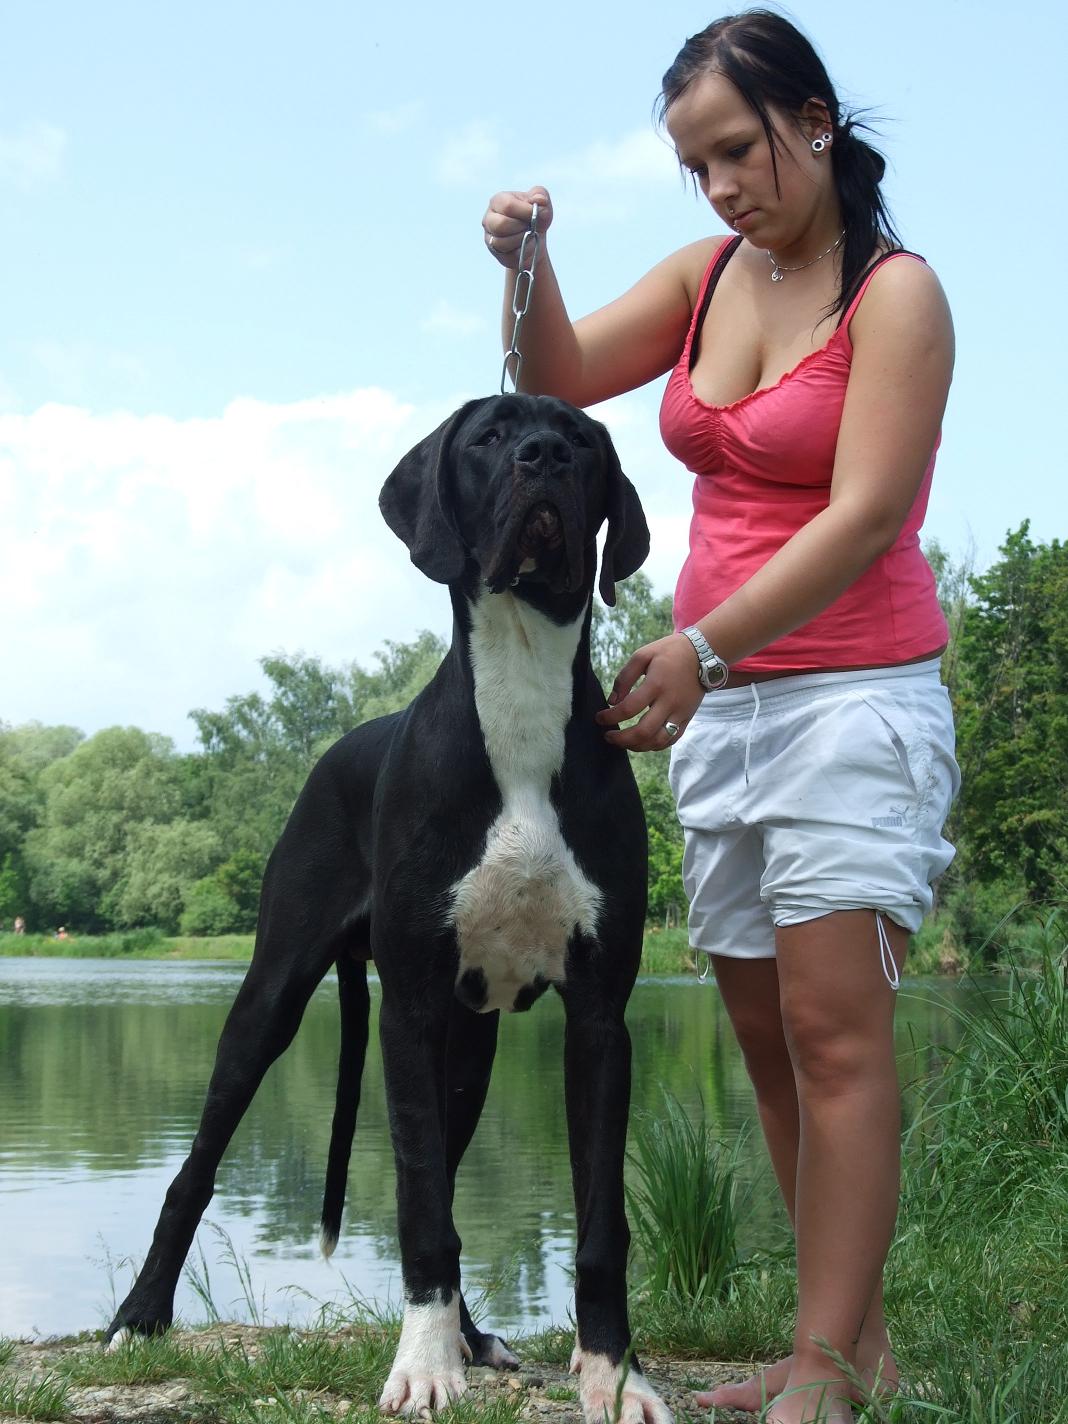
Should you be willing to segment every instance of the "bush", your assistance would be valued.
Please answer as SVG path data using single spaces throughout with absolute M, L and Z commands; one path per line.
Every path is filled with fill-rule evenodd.
M 208 876 L 195 883 L 187 893 L 185 905 L 180 922 L 181 935 L 202 936 L 212 936 L 233 933 L 243 928 L 241 907 L 227 894 L 214 876 Z

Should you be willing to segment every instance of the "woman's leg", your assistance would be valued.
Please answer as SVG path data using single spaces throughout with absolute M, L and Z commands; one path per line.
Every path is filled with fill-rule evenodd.
M 768 1414 L 769 1424 L 797 1424 L 804 1419 L 850 1420 L 847 1383 L 825 1353 L 824 1342 L 856 1368 L 863 1324 L 876 1299 L 896 1217 L 899 1191 L 900 1102 L 893 1034 L 894 996 L 883 971 L 872 911 L 840 911 L 798 925 L 776 929 L 776 941 L 782 1025 L 794 1072 L 799 1108 L 799 1142 L 794 1216 L 798 1267 L 798 1310 L 793 1357 L 784 1393 Z M 886 926 L 898 965 L 903 965 L 908 936 L 887 920 Z M 832 1382 L 821 1402 L 820 1382 Z
M 794 1223 L 799 1131 L 799 1111 L 794 1069 L 782 1024 L 778 968 L 774 959 L 746 959 L 712 956 L 717 984 L 740 1046 L 755 1093 L 760 1121 L 773 1167 L 790 1220 Z M 785 1388 L 792 1362 L 792 1355 L 737 1384 L 724 1385 L 696 1397 L 700 1405 L 756 1411 Z M 872 1380 L 877 1372 L 883 1384 L 896 1384 L 896 1369 L 887 1338 L 880 1281 L 857 1346 L 857 1369 Z

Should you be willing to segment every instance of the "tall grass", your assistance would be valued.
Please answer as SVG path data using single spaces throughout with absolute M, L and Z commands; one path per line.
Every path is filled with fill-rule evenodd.
M 648 1289 L 655 1295 L 674 1294 L 697 1304 L 721 1295 L 737 1262 L 738 1161 L 742 1140 L 729 1149 L 713 1135 L 703 1118 L 692 1119 L 673 1096 L 664 1092 L 664 1114 L 640 1116 L 632 1132 L 634 1150 L 628 1155 L 637 1172 L 638 1184 L 627 1191 L 629 1211 L 637 1242 L 645 1259 Z
M 913 1149 L 930 1174 L 926 1196 L 940 1200 L 942 1214 L 978 1211 L 985 1225 L 1018 1211 L 1033 1214 L 1035 1198 L 1058 1197 L 1065 1178 L 1056 1165 L 1068 1166 L 1068 949 L 1063 912 L 1048 919 L 1033 970 L 1012 964 L 1004 984 L 982 988 L 977 1006 L 967 1008 L 946 1004 L 946 1010 L 958 1023 L 962 1032 L 957 1046 L 948 1050 L 942 1078 L 931 1086 L 925 1106 L 912 1128 Z

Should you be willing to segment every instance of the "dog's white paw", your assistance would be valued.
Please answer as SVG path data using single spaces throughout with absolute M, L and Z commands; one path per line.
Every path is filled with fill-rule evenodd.
M 571 1358 L 570 1371 L 579 1375 L 579 1396 L 586 1424 L 605 1424 L 605 1420 L 616 1421 L 620 1424 L 673 1424 L 672 1412 L 640 1372 L 633 1368 L 628 1369 L 620 1391 L 622 1367 L 611 1362 L 607 1356 L 584 1352 L 577 1344 Z
M 127 1327 L 121 1327 L 103 1347 L 104 1353 L 115 1353 L 130 1341 L 133 1337 L 133 1332 Z
M 399 1345 L 392 1369 L 383 1389 L 379 1402 L 380 1409 L 387 1414 L 419 1415 L 422 1411 L 443 1408 L 466 1393 L 467 1385 L 463 1364 L 463 1342 L 459 1326 L 458 1295 L 448 1304 L 410 1305 L 406 1307 Z

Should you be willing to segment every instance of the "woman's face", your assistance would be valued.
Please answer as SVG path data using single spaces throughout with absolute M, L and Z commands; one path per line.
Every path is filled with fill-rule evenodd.
M 695 79 L 666 111 L 666 125 L 683 166 L 693 173 L 700 188 L 722 221 L 760 248 L 783 252 L 827 218 L 832 225 L 838 222 L 838 206 L 828 151 L 816 156 L 810 147 L 811 138 L 826 128 L 817 106 L 811 118 L 798 119 L 780 110 L 769 111 L 777 136 L 778 193 L 770 146 L 759 116 L 755 113 L 732 83 L 720 73 L 710 72 Z

